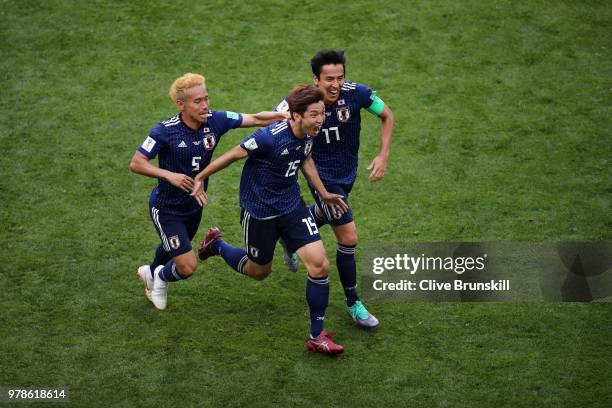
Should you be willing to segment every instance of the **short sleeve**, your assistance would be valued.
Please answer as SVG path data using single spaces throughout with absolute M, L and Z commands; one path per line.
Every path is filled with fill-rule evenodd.
M 273 139 L 272 134 L 268 132 L 266 128 L 262 128 L 257 131 L 243 140 L 240 145 L 247 153 L 249 157 L 262 157 L 266 155 L 266 153 L 273 149 Z
M 242 125 L 243 119 L 242 114 L 230 111 L 214 111 L 213 114 L 216 123 L 218 127 L 218 131 L 223 134 L 232 129 L 238 128 Z
M 360 107 L 366 109 L 372 105 L 373 101 L 373 96 L 376 94 L 370 88 L 366 86 L 361 84 L 357 84 L 356 91 L 357 97 L 356 99 Z
M 161 124 L 157 124 L 151 131 L 149 135 L 143 142 L 137 150 L 143 154 L 148 158 L 151 159 L 155 157 L 165 143 L 166 134 L 164 126 Z

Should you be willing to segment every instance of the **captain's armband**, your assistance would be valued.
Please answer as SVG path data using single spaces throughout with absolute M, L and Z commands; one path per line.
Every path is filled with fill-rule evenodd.
M 372 101 L 371 105 L 366 110 L 374 115 L 379 116 L 383 111 L 385 105 L 383 101 L 377 96 L 375 92 L 373 92 L 371 96 Z

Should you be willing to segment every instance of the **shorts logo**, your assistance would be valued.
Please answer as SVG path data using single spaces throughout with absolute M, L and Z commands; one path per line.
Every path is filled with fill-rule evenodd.
M 338 108 L 337 110 L 337 114 L 338 120 L 342 122 L 346 122 L 349 120 L 350 116 L 350 112 L 349 108 Z
M 203 143 L 206 150 L 211 150 L 215 147 L 216 143 L 215 134 L 213 133 L 209 133 L 204 136 Z
M 304 151 L 304 155 L 307 156 L 311 152 L 312 146 L 312 140 L 309 140 L 305 145 Z
M 254 246 L 249 246 L 249 252 L 252 257 L 257 258 L 259 253 L 259 252 L 258 248 L 252 247 Z
M 178 234 L 169 238 L 169 242 L 172 249 L 175 250 L 179 248 L 180 246 L 180 242 Z

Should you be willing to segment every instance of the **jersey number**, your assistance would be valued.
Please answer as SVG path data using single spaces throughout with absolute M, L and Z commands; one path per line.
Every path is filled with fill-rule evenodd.
M 329 145 L 330 141 L 330 132 L 335 132 L 336 140 L 337 141 L 341 140 L 340 139 L 340 137 L 338 127 L 332 127 L 328 129 L 321 129 L 325 135 L 326 141 Z
M 196 156 L 192 158 L 192 161 L 193 171 L 199 171 L 200 167 L 200 164 L 201 156 Z
M 286 172 L 285 177 L 290 177 L 294 175 L 298 169 L 298 164 L 299 164 L 301 160 L 297 160 L 292 162 L 291 163 L 290 161 L 289 166 Z
M 316 224 L 312 219 L 311 217 L 306 217 L 308 218 L 303 218 L 301 221 L 305 223 L 309 231 L 309 235 L 313 235 L 319 232 Z

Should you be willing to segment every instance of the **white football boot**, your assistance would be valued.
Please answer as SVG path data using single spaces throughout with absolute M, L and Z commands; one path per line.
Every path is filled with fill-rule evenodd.
M 162 310 L 166 309 L 167 302 L 167 298 L 168 282 L 162 280 L 159 276 L 159 272 L 165 266 L 161 265 L 154 270 L 153 276 L 153 287 L 151 291 L 151 301 L 157 309 Z
M 153 288 L 153 279 L 149 265 L 143 265 L 138 268 L 137 274 L 137 278 L 145 284 L 145 288 L 144 290 L 145 294 L 149 301 L 152 301 L 151 292 Z

